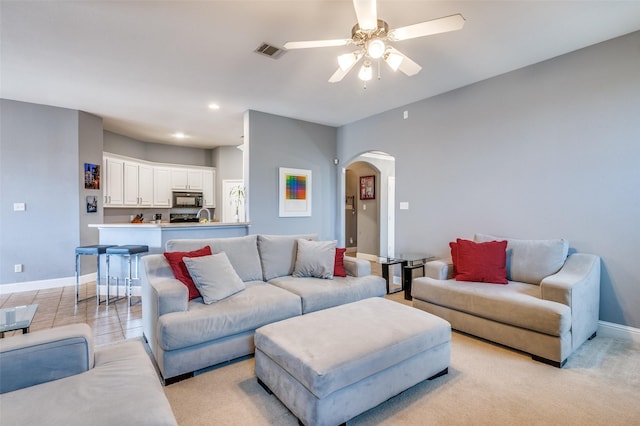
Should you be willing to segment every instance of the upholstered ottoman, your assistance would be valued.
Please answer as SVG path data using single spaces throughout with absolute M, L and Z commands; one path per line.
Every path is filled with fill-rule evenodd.
M 451 327 L 447 321 L 408 306 L 381 298 L 371 298 L 270 324 L 260 328 L 255 333 L 255 371 L 259 382 L 266 390 L 275 394 L 304 425 L 338 425 L 379 404 L 424 380 L 446 374 L 450 360 Z

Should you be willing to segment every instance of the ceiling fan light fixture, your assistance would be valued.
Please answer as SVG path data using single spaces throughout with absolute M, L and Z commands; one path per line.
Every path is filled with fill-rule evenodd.
M 362 66 L 358 74 L 358 78 L 363 81 L 367 81 L 371 80 L 372 76 L 372 69 L 370 61 L 366 61 Z
M 403 61 L 404 57 L 401 55 L 395 53 L 387 52 L 384 57 L 385 62 L 386 62 L 393 71 L 397 71 Z
M 371 58 L 376 59 L 382 57 L 385 51 L 386 46 L 384 42 L 380 39 L 374 38 L 367 43 L 367 53 Z
M 358 58 L 355 52 L 351 53 L 349 53 L 343 54 L 338 56 L 338 63 L 340 67 L 343 71 L 345 71 L 355 64 Z

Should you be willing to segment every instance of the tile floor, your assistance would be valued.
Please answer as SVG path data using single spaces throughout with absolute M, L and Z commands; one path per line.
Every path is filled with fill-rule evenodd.
M 97 308 L 95 297 L 95 283 L 88 283 L 81 286 L 80 299 L 91 297 L 84 301 L 79 302 L 78 307 L 74 306 L 74 287 L 65 287 L 43 290 L 13 293 L 0 296 L 0 307 L 5 308 L 37 303 L 39 306 L 29 331 L 33 331 L 75 323 L 86 323 L 90 325 L 93 331 L 96 345 L 111 343 L 142 336 L 142 307 L 137 296 L 132 299 L 133 306 L 129 307 L 125 298 L 115 302 L 111 302 L 108 307 L 103 303 Z M 20 330 L 5 333 L 5 337 L 20 334 Z
M 96 345 L 112 343 L 142 336 L 142 307 L 139 296 L 132 299 L 133 306 L 129 307 L 126 298 L 110 303 L 108 307 L 103 303 L 96 307 L 95 292 L 95 283 L 91 282 L 81 286 L 80 293 L 80 299 L 90 298 L 80 302 L 74 307 L 74 286 L 35 291 L 23 292 L 0 295 L 0 308 L 5 308 L 37 303 L 39 306 L 29 331 L 34 331 L 62 325 L 85 322 L 90 325 L 93 331 Z M 386 296 L 392 300 L 407 304 L 411 303 L 404 300 L 402 292 Z M 372 274 L 381 276 L 381 269 L 379 264 L 372 262 Z M 5 332 L 5 337 L 21 333 L 21 331 Z

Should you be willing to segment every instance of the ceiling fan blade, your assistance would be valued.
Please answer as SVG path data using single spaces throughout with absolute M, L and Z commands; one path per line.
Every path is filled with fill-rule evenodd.
M 464 26 L 465 20 L 463 16 L 459 14 L 453 15 L 428 21 L 394 29 L 389 32 L 389 39 L 393 41 L 400 41 L 420 37 L 441 33 L 458 30 Z
M 334 40 L 324 40 L 308 41 L 286 42 L 283 47 L 287 50 L 311 48 L 326 47 L 345 46 L 353 41 L 350 39 L 336 39 Z
M 361 30 L 373 30 L 377 28 L 377 13 L 376 0 L 353 0 L 355 10 L 357 18 L 358 24 Z
M 421 71 L 422 67 L 418 64 L 402 53 L 393 47 L 389 47 L 387 52 L 394 54 L 402 56 L 403 60 L 400 63 L 397 69 L 398 69 L 402 72 L 408 76 L 412 76 L 416 74 Z
M 353 52 L 354 58 L 353 62 L 345 68 L 344 69 L 340 66 L 336 71 L 330 78 L 328 81 L 331 83 L 333 83 L 341 81 L 359 61 L 362 57 L 362 53 L 358 51 Z

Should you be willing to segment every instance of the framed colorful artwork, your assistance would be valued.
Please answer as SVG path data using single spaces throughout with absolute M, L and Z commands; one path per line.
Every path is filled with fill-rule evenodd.
M 279 167 L 279 217 L 300 217 L 311 216 L 312 173 L 311 170 L 287 168 Z
M 375 200 L 375 175 L 371 175 L 369 176 L 364 176 L 360 177 L 360 200 Z

